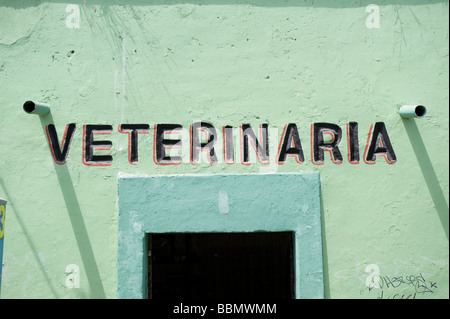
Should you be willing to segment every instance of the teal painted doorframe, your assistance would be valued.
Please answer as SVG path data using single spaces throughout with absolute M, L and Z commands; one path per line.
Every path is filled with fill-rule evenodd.
M 324 298 L 320 203 L 320 177 L 318 172 L 303 173 L 271 174 L 210 175 L 192 175 L 129 177 L 119 179 L 118 255 L 117 266 L 118 279 L 117 298 L 147 298 L 147 248 L 146 239 L 148 233 L 241 232 L 268 231 L 294 231 L 295 298 Z

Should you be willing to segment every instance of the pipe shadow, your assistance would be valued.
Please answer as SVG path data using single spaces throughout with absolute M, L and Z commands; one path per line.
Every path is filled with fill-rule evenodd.
M 427 186 L 446 236 L 449 240 L 449 208 L 432 164 L 416 123 L 414 119 L 402 119 L 402 121 L 413 149 Z
M 67 165 L 58 165 L 53 160 L 53 163 L 68 213 L 80 254 L 83 263 L 91 293 L 91 298 L 106 298 L 103 286 L 98 268 L 84 221 L 79 203 Z M 46 137 L 46 126 L 54 123 L 51 113 L 50 113 L 45 116 L 39 116 L 44 134 Z M 48 144 L 47 137 L 45 142 Z
M 14 210 L 14 215 L 19 225 L 22 230 L 25 237 L 26 241 L 32 252 L 32 254 L 37 264 L 49 287 L 52 294 L 57 299 L 59 296 L 54 288 L 51 283 L 51 279 L 42 262 L 38 255 L 38 252 L 34 243 L 28 235 L 28 231 L 22 219 L 21 215 L 14 204 L 14 200 L 12 198 L 9 194 L 2 178 L 0 176 L 0 184 L 4 192 L 6 198 L 8 202 L 7 209 L 9 214 Z
M 328 260 L 327 250 L 326 229 L 325 225 L 324 208 L 322 192 L 321 190 L 320 193 L 320 207 L 321 223 L 322 243 L 323 265 L 323 269 L 324 291 L 324 297 L 325 299 L 329 299 L 331 298 L 330 293 L 330 286 Z

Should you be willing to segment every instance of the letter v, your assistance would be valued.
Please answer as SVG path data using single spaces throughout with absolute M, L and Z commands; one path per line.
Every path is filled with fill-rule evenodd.
M 50 149 L 54 160 L 56 164 L 61 165 L 65 164 L 74 132 L 77 124 L 72 123 L 66 125 L 65 131 L 60 146 L 56 130 L 54 125 L 52 124 L 47 125 L 46 129 L 47 137 L 49 144 Z

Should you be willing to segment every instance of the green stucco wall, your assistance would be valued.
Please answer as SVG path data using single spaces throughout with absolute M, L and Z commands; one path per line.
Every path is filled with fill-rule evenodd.
M 147 286 L 137 283 L 146 283 L 145 277 L 147 273 L 146 255 L 135 252 L 145 251 L 146 241 L 145 234 L 151 233 L 212 232 L 265 232 L 290 231 L 294 233 L 293 255 L 295 256 L 295 297 L 299 299 L 324 298 L 323 268 L 320 205 L 320 181 L 318 172 L 297 174 L 250 174 L 165 176 L 128 178 L 121 178 L 119 182 L 118 281 L 118 298 L 138 298 L 147 297 Z
M 0 0 L 0 108 L 2 115 L 0 134 L 0 197 L 7 200 L 1 298 L 116 298 L 118 289 L 117 258 L 118 250 L 119 180 L 124 177 L 140 176 L 200 174 L 269 174 L 315 172 L 320 173 L 324 293 L 326 298 L 449 298 L 449 242 L 448 237 L 449 163 L 448 1 L 428 0 L 397 0 L 375 1 L 380 16 L 369 1 L 302 0 L 202 1 L 121 0 L 51 1 Z M 229 125 L 237 128 L 242 124 L 250 124 L 257 134 L 259 124 L 269 125 L 270 164 L 264 165 L 257 160 L 249 166 L 239 161 L 239 141 L 235 141 L 236 162 L 231 165 L 224 163 L 222 126 Z M 179 123 L 183 128 L 182 149 L 183 164 L 178 165 L 156 165 L 154 161 L 154 124 Z M 343 133 L 339 147 L 343 156 L 343 164 L 334 164 L 326 150 L 323 166 L 312 162 L 311 125 L 322 122 L 338 124 Z M 197 166 L 189 162 L 189 126 L 196 121 L 208 122 L 217 129 L 216 151 L 220 162 L 211 167 L 206 158 Z M 95 153 L 112 155 L 114 161 L 109 166 L 88 166 L 83 163 L 83 126 L 89 124 L 112 125 L 112 134 L 95 136 L 96 140 L 111 140 L 111 149 Z M 363 160 L 371 124 L 384 122 L 397 159 L 393 165 L 380 156 L 372 166 Z M 284 126 L 290 122 L 297 125 L 305 159 L 301 165 L 289 157 L 284 165 L 276 164 L 276 156 Z M 58 165 L 53 159 L 46 133 L 47 125 L 54 124 L 60 141 L 68 123 L 76 123 L 76 128 L 65 165 Z M 148 134 L 139 134 L 139 162 L 133 166 L 128 161 L 128 136 L 119 132 L 118 125 L 126 123 L 147 123 L 150 128 Z M 360 164 L 348 162 L 346 127 L 347 122 L 358 122 Z M 424 104 L 428 114 L 422 119 L 402 119 L 396 111 L 404 104 Z M 28 99 L 50 104 L 51 114 L 44 117 L 25 113 L 21 105 Z M 71 286 L 74 275 L 79 275 L 79 285 Z

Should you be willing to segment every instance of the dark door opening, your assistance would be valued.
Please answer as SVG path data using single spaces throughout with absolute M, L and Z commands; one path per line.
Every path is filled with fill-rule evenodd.
M 262 299 L 260 298 L 283 299 L 294 298 L 293 232 L 254 232 L 250 233 L 176 233 L 148 234 L 149 255 L 148 264 L 148 297 L 152 299 L 210 299 L 231 298 Z

